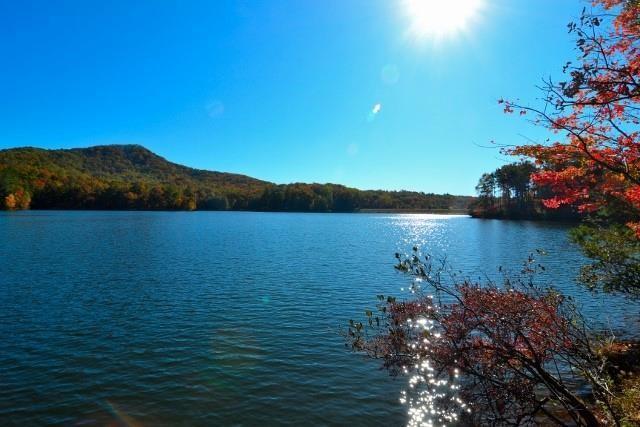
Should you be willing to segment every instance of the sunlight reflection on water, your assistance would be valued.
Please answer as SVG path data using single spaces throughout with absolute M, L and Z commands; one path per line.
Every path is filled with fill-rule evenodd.
M 405 215 L 398 215 L 385 218 L 391 221 L 394 226 L 402 229 L 403 239 L 398 243 L 398 247 L 405 249 L 416 245 L 420 247 L 428 246 L 436 246 L 444 249 L 445 242 L 440 237 L 446 227 L 449 220 L 457 219 L 467 217 L 467 215 L 452 215 L 430 214 L 409 214 Z
M 404 367 L 404 374 L 408 377 L 407 388 L 401 392 L 400 402 L 407 406 L 408 426 L 413 427 L 430 427 L 436 425 L 445 425 L 456 422 L 461 411 L 468 409 L 467 405 L 456 395 L 459 387 L 456 383 L 458 376 L 457 369 L 454 373 L 445 375 L 446 379 L 435 371 L 429 360 L 416 355 L 414 367 Z M 403 237 L 398 245 L 399 249 L 406 249 L 413 246 L 424 247 L 442 247 L 443 243 L 438 236 L 443 232 L 448 220 L 464 217 L 467 215 L 411 214 L 407 215 L 397 215 L 389 218 L 395 226 L 403 230 Z M 418 338 L 411 344 L 412 348 L 418 350 L 422 349 L 426 350 L 433 340 L 438 340 L 438 335 L 434 328 L 433 321 L 424 318 L 420 318 L 413 321 L 409 319 L 408 326 L 416 329 Z M 414 294 L 419 290 L 420 284 L 416 280 L 409 290 Z
M 446 379 L 437 373 L 428 359 L 421 359 L 419 355 L 415 357 L 414 371 L 410 376 L 408 382 L 408 389 L 401 392 L 400 402 L 408 406 L 408 426 L 417 427 L 443 425 L 457 421 L 460 412 L 469 408 L 456 394 L 459 387 L 456 383 L 459 375 L 457 370 L 453 371 Z M 421 319 L 411 325 L 415 328 L 421 329 L 425 335 L 430 335 L 432 339 L 439 339 L 432 331 L 433 327 L 432 322 Z M 412 348 L 421 347 L 425 348 L 430 344 L 429 339 L 425 338 L 421 341 L 417 340 L 412 344 Z M 409 369 L 405 367 L 405 374 L 409 374 Z
M 478 229 L 459 227 L 466 215 L 407 214 L 386 217 L 399 230 L 396 250 L 406 256 L 411 247 L 417 247 L 425 254 L 432 255 L 435 261 L 446 260 L 447 268 L 453 268 L 458 276 L 475 280 L 501 280 L 503 274 L 497 274 L 499 266 L 510 270 L 522 263 L 524 253 L 531 253 L 538 249 L 544 249 L 555 256 L 547 258 L 540 257 L 540 262 L 548 268 L 548 273 L 537 278 L 541 284 L 549 284 L 586 303 L 585 313 L 598 313 L 591 316 L 596 322 L 613 323 L 610 318 L 614 300 L 621 308 L 620 299 L 610 295 L 600 301 L 575 283 L 575 274 L 581 261 L 578 254 L 573 260 L 572 268 L 567 269 L 566 260 L 559 262 L 557 254 L 576 251 L 566 239 L 548 239 L 543 233 L 562 224 L 526 222 L 510 222 L 490 220 L 470 220 Z M 436 372 L 429 360 L 416 356 L 414 365 L 405 367 L 404 373 L 407 378 L 407 388 L 400 392 L 400 401 L 406 408 L 408 419 L 407 425 L 414 427 L 456 424 L 462 412 L 470 412 L 473 402 L 464 403 L 459 397 L 458 372 Z M 433 325 L 426 319 L 414 319 L 409 326 L 419 329 L 415 335 L 417 339 L 412 344 L 417 353 L 425 354 L 428 346 L 437 338 Z M 510 245 L 503 244 L 496 238 L 505 239 L 507 234 L 511 234 Z M 415 292 L 416 282 L 413 286 L 399 289 Z M 620 316 L 612 318 L 621 326 Z
M 418 315 L 418 319 L 407 319 L 407 326 L 415 331 L 415 339 L 410 344 L 410 348 L 416 353 L 413 366 L 407 366 L 403 367 L 403 373 L 408 376 L 408 388 L 401 391 L 400 403 L 407 405 L 408 427 L 431 427 L 435 425 L 444 426 L 458 421 L 459 414 L 464 411 L 470 411 L 469 406 L 458 397 L 459 384 L 457 384 L 459 376 L 458 370 L 454 369 L 447 372 L 438 372 L 432 365 L 430 360 L 422 356 L 421 353 L 427 353 L 430 345 L 441 337 L 439 332 L 435 328 L 433 320 Z M 422 279 L 415 279 L 410 288 L 411 295 L 422 292 L 421 285 Z

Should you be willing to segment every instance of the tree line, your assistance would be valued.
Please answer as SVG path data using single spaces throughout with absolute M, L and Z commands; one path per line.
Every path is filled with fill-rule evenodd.
M 432 210 L 466 209 L 472 198 L 468 197 L 405 191 L 359 190 L 335 184 L 311 184 L 299 183 L 279 185 L 241 175 L 198 170 L 171 163 L 142 147 L 134 145 L 115 145 L 66 150 L 45 150 L 30 148 L 21 148 L 0 151 L 0 207 L 7 210 L 22 209 L 187 210 L 240 210 L 318 212 L 351 212 L 363 209 L 411 209 Z
M 532 219 L 580 219 L 580 214 L 571 206 L 555 209 L 551 209 L 545 206 L 543 201 L 551 196 L 550 187 L 536 184 L 533 179 L 538 169 L 531 161 L 524 160 L 504 165 L 489 173 L 484 173 L 480 178 L 476 187 L 478 197 L 470 207 L 471 216 L 487 218 Z

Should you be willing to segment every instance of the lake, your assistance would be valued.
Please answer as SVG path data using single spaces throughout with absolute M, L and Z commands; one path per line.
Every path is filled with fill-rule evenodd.
M 452 266 L 469 273 L 495 275 L 499 264 L 516 271 L 531 251 L 542 248 L 550 254 L 540 260 L 547 268 L 546 279 L 583 303 L 585 313 L 603 325 L 625 334 L 625 326 L 637 313 L 621 298 L 588 294 L 572 281 L 584 259 L 566 237 L 566 224 L 471 219 L 465 216 L 367 214 L 303 214 L 231 212 L 96 212 L 25 211 L 0 213 L 0 424 L 5 425 L 263 425 L 405 425 L 408 411 L 398 400 L 407 382 L 402 378 L 392 379 L 374 362 L 346 350 L 339 330 L 351 319 L 361 319 L 365 309 L 374 307 L 377 294 L 404 296 L 410 279 L 394 270 L 394 252 L 409 252 L 414 244 L 438 256 L 446 255 Z

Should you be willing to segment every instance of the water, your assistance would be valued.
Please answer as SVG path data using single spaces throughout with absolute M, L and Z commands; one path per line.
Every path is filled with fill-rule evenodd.
M 547 279 L 585 303 L 584 311 L 604 325 L 620 331 L 636 313 L 622 298 L 591 296 L 572 282 L 583 258 L 565 236 L 566 227 L 559 224 L 481 220 L 454 216 L 363 214 L 283 214 L 228 212 L 39 212 L 0 213 L 0 424 L 5 425 L 342 425 L 393 426 L 407 423 L 406 409 L 398 401 L 406 381 L 390 379 L 377 363 L 347 352 L 338 330 L 351 318 L 360 319 L 365 308 L 374 307 L 376 294 L 402 295 L 409 281 L 393 269 L 395 251 L 407 252 L 416 243 L 425 251 L 448 256 L 450 263 L 464 271 L 494 273 L 499 264 L 516 270 L 531 251 L 543 247 L 550 255 L 542 260 L 548 269 Z

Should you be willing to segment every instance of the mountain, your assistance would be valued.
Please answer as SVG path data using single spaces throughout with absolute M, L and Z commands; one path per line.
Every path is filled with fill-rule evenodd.
M 439 195 L 405 191 L 363 191 L 334 184 L 306 184 L 300 183 L 280 185 L 237 174 L 194 169 L 170 162 L 140 145 L 108 145 L 85 148 L 49 150 L 29 147 L 0 150 L 0 209 L 107 209 L 174 210 L 255 210 L 278 211 L 353 211 L 361 209 L 442 209 L 465 209 L 474 198 L 465 196 Z

